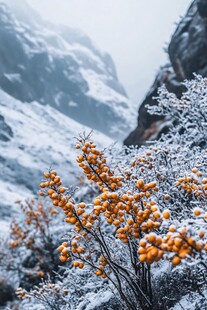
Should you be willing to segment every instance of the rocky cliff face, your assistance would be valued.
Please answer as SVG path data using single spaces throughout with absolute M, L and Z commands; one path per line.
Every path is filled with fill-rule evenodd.
M 5 0 L 5 3 L 0 3 L 0 87 L 6 92 L 17 99 L 24 102 L 29 102 L 37 101 L 44 105 L 48 104 L 66 115 L 83 124 L 100 131 L 117 139 L 123 136 L 126 131 L 130 131 L 129 121 L 130 111 L 130 103 L 124 90 L 118 80 L 115 67 L 110 55 L 99 50 L 85 34 L 78 30 L 63 26 L 55 26 L 42 20 L 39 15 L 30 8 L 24 0 L 19 1 L 13 0 Z
M 157 102 L 152 98 L 157 96 L 158 88 L 163 84 L 165 84 L 168 90 L 174 93 L 179 97 L 184 90 L 182 83 L 183 80 L 192 78 L 194 73 L 200 74 L 205 77 L 207 76 L 207 0 L 195 0 L 190 7 L 185 17 L 181 21 L 172 37 L 168 50 L 170 63 L 161 69 L 155 80 L 155 81 L 141 105 L 138 112 L 138 127 L 128 136 L 124 142 L 127 145 L 142 145 L 148 140 L 157 139 L 163 131 L 167 131 L 167 125 L 162 117 L 149 115 L 145 107 L 146 104 L 153 105 Z

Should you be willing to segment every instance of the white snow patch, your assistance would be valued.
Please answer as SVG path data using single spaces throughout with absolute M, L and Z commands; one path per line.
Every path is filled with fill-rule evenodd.
M 68 101 L 68 106 L 71 107 L 77 107 L 78 106 L 76 102 L 72 101 L 70 101 L 69 103 Z
M 0 220 L 0 238 L 3 237 L 4 239 L 7 234 L 9 230 L 10 225 L 10 221 L 8 221 Z
M 21 83 L 22 82 L 21 75 L 17 73 L 6 73 L 8 74 L 4 73 L 4 75 L 9 81 L 13 82 L 17 82 Z
M 80 71 L 84 79 L 87 81 L 89 89 L 87 93 L 87 95 L 92 97 L 95 99 L 104 103 L 109 102 L 119 103 L 120 102 L 124 103 L 128 105 L 129 101 L 126 97 L 121 95 L 111 88 L 104 83 L 105 75 L 101 75 L 91 70 L 87 70 L 81 68 Z
M 95 294 L 93 293 L 89 293 L 85 296 L 84 301 L 81 302 L 76 310 L 92 310 L 96 307 L 98 307 L 102 306 L 102 304 L 109 302 L 109 300 L 113 297 L 113 293 L 110 291 L 101 292 L 103 291 L 100 292 Z
M 28 198 L 32 198 L 32 196 L 33 196 L 31 192 L 23 186 L 19 184 L 14 184 L 0 180 L 0 193 L 2 200 L 4 203 L 4 205 L 15 205 L 15 202 L 21 200 L 27 199 Z M 1 204 L 0 206 L 1 208 Z

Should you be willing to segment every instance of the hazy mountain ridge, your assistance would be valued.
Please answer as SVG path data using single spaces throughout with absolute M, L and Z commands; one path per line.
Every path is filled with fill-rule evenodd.
M 49 23 L 44 22 L 28 5 L 25 9 L 23 0 L 17 10 L 17 5 L 13 0 L 9 0 L 8 5 L 0 4 L 0 85 L 2 89 L 19 100 L 28 102 L 37 101 L 43 104 L 48 104 L 81 123 L 101 131 L 115 138 L 122 138 L 124 134 L 130 130 L 129 126 L 131 113 L 130 107 L 130 103 L 122 86 L 118 81 L 115 67 L 110 55 L 99 50 L 85 34 L 78 30 L 63 26 L 55 26 Z M 31 22 L 28 20 L 31 15 Z M 26 14 L 23 9 L 27 11 Z

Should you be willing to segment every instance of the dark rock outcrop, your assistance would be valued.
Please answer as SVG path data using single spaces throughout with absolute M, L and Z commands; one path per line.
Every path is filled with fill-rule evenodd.
M 13 133 L 11 128 L 5 121 L 4 117 L 1 114 L 0 116 L 0 140 L 6 142 L 10 140 L 13 136 Z
M 154 83 L 140 107 L 138 113 L 138 127 L 125 139 L 124 143 L 127 145 L 140 145 L 145 144 L 146 141 L 157 139 L 161 133 L 167 130 L 167 125 L 162 117 L 150 115 L 145 107 L 147 105 L 155 105 L 156 101 L 152 98 L 157 96 L 158 89 L 161 85 L 165 84 L 168 90 L 174 93 L 179 97 L 185 89 L 182 83 L 185 79 L 189 79 L 193 78 L 193 73 L 200 74 L 205 77 L 207 76 L 207 0 L 195 0 L 190 7 L 185 17 L 181 21 L 171 39 L 168 49 L 170 64 L 160 69 Z
M 0 280 L 0 306 L 5 306 L 8 301 L 13 301 L 15 297 L 15 291 L 13 287 L 9 284 L 5 282 L 2 280 Z

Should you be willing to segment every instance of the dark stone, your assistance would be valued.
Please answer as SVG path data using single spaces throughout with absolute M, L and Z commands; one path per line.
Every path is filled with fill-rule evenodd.
M 30 255 L 26 257 L 22 263 L 22 266 L 25 268 L 34 268 L 36 266 L 38 262 L 38 258 L 34 255 Z
M 205 0 L 198 0 L 197 7 L 198 5 L 198 11 L 200 15 L 202 18 L 206 18 L 207 16 L 207 1 Z
M 30 273 L 32 274 L 24 274 L 22 277 L 20 281 L 20 285 L 19 286 L 23 288 L 28 291 L 29 291 L 41 282 L 41 278 L 38 275 L 34 274 Z
M 185 90 L 182 82 L 186 79 L 193 79 L 193 73 L 201 74 L 203 77 L 207 77 L 207 19 L 206 21 L 207 13 L 207 0 L 195 0 L 191 5 L 185 17 L 181 21 L 171 39 L 168 50 L 170 60 L 170 64 L 160 69 L 160 71 L 155 79 L 155 82 L 146 96 L 145 100 L 141 104 L 138 113 L 138 124 L 136 129 L 125 139 L 124 144 L 129 145 L 143 145 L 147 141 L 158 139 L 162 133 L 168 131 L 168 126 L 163 118 L 158 116 L 153 116 L 148 113 L 144 105 L 155 105 L 156 101 L 152 98 L 157 96 L 158 88 L 163 84 L 165 84 L 168 91 L 175 93 L 178 99 Z
M 6 142 L 7 142 L 13 137 L 13 133 L 11 128 L 5 121 L 4 117 L 1 114 L 0 116 L 0 140 Z
M 14 288 L 10 285 L 4 282 L 0 282 L 0 306 L 4 306 L 7 302 L 12 301 L 15 299 L 15 292 Z

